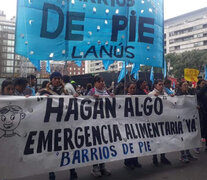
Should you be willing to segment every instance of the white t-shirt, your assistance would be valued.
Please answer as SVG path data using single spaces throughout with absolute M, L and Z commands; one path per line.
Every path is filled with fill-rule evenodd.
M 68 83 L 66 83 L 64 87 L 65 91 L 70 95 L 74 95 L 76 92 L 72 84 Z

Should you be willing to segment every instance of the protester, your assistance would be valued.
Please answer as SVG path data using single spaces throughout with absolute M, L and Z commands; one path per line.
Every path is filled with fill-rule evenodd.
M 73 80 L 70 81 L 70 82 L 72 85 L 75 90 L 77 86 L 77 83 Z
M 23 93 L 25 95 L 31 96 L 35 96 L 36 92 L 36 88 L 37 80 L 35 75 L 31 75 L 27 76 L 28 85 L 27 86 Z
M 92 87 L 92 84 L 90 83 L 89 82 L 86 86 L 86 90 L 84 94 L 85 95 L 87 95 Z
M 64 90 L 64 85 L 62 79 L 62 75 L 58 72 L 53 72 L 50 76 L 50 81 L 46 86 L 46 88 L 40 89 L 38 93 L 40 95 L 65 95 L 69 94 Z
M 83 95 L 81 90 L 81 86 L 79 85 L 76 86 L 76 91 L 78 95 L 78 96 Z
M 57 72 L 53 72 L 50 76 L 50 81 L 46 86 L 46 88 L 44 88 L 39 91 L 39 95 L 65 95 L 69 94 L 64 90 L 64 85 L 62 80 L 62 76 L 61 73 Z M 70 169 L 70 180 L 78 179 L 76 178 L 78 177 L 76 172 L 75 169 Z M 55 174 L 54 172 L 50 172 L 49 175 L 49 180 L 55 180 Z
M 14 82 L 10 79 L 6 79 L 2 82 L 1 89 L 1 95 L 14 95 Z
M 120 81 L 118 85 L 116 87 L 114 91 L 114 94 L 117 95 L 124 95 L 124 80 L 123 80 L 121 81 Z
M 181 151 L 181 155 L 180 160 L 185 163 L 189 163 L 191 159 L 192 160 L 197 159 L 197 158 L 193 156 L 190 152 L 190 150 L 184 150 L 186 151 Z M 190 95 L 188 83 L 185 81 L 181 82 L 180 83 L 180 88 L 178 92 L 176 94 L 177 96 L 184 95 Z
M 135 167 L 140 168 L 143 166 L 140 164 L 139 165 L 138 158 L 127 158 L 129 159 L 125 159 L 124 162 L 125 166 L 128 168 L 133 170 Z M 136 83 L 132 82 L 131 82 L 127 84 L 126 90 L 126 94 L 129 95 L 135 95 L 136 93 Z
M 149 93 L 146 86 L 147 86 L 147 82 L 143 80 L 138 80 L 136 84 L 137 90 L 136 94 L 139 95 L 147 95 Z
M 98 98 L 100 96 L 109 96 L 109 95 L 106 90 L 105 87 L 105 83 L 103 78 L 99 76 L 95 76 L 94 79 L 94 88 L 91 89 L 88 94 L 90 96 L 94 96 L 92 97 Z M 111 172 L 108 171 L 105 166 L 105 163 L 100 163 L 102 164 L 97 164 L 93 165 L 93 168 L 91 172 L 94 177 L 102 177 L 100 176 L 105 175 L 107 176 L 111 175 Z
M 205 148 L 207 152 L 207 82 L 205 81 L 201 81 L 199 85 L 200 88 L 198 92 L 197 90 L 197 98 L 199 107 L 199 111 L 201 116 L 201 118 L 202 124 L 201 122 L 202 130 L 202 137 L 206 140 L 203 142 L 206 142 L 206 148 Z
M 191 95 L 195 95 L 196 94 L 196 90 L 193 86 L 193 83 L 189 81 L 187 81 L 188 85 L 188 91 Z
M 63 82 L 65 83 L 64 88 L 67 93 L 67 94 L 72 95 L 74 95 L 76 92 L 73 86 L 70 82 L 70 77 L 68 75 L 64 75 L 63 78 Z
M 206 126 L 207 121 L 205 119 L 205 112 L 202 105 L 202 98 L 201 98 L 197 96 L 198 107 L 199 113 L 200 124 L 201 130 L 201 137 L 202 137 L 201 141 L 204 142 L 207 140 L 205 139 L 207 131 Z M 205 80 L 201 79 L 197 82 L 197 86 L 196 93 L 197 95 L 200 94 L 200 90 L 204 87 L 206 83 Z
M 175 94 L 172 90 L 171 87 L 171 80 L 168 79 L 164 81 L 164 92 L 169 95 L 173 97 Z
M 147 95 L 151 95 L 157 96 L 161 95 L 167 95 L 164 91 L 164 87 L 163 87 L 164 85 L 162 80 L 155 80 L 154 85 L 154 90 Z M 165 156 L 164 152 L 163 154 L 160 155 L 160 162 L 163 164 L 170 165 L 171 163 Z M 156 167 L 159 166 L 159 161 L 158 163 L 157 155 L 153 155 L 153 163 Z
M 110 93 L 114 93 L 114 86 L 115 84 L 113 80 L 111 83 L 111 85 L 108 89 L 107 87 L 107 91 L 110 95 Z
M 27 84 L 27 79 L 22 77 L 20 78 L 16 78 L 14 81 L 14 95 L 19 96 L 24 96 L 24 93 L 23 93 L 26 88 Z
M 42 82 L 41 88 L 46 88 L 48 83 L 50 82 L 46 80 Z

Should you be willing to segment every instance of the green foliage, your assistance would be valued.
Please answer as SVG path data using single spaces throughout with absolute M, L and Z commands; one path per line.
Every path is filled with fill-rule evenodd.
M 204 68 L 204 65 L 207 64 L 207 50 L 194 50 L 192 51 L 187 51 L 179 54 L 173 53 L 167 54 L 165 57 L 167 64 L 170 62 L 170 66 L 174 68 L 173 69 L 168 71 L 168 74 L 177 78 L 180 78 L 184 76 L 184 68 L 190 68 L 197 69 L 201 72 L 203 72 Z

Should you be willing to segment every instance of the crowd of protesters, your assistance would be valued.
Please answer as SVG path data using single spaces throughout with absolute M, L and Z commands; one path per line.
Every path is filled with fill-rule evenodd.
M 86 87 L 80 86 L 77 82 L 71 81 L 69 76 L 65 75 L 63 76 L 58 72 L 53 72 L 50 76 L 50 81 L 44 81 L 39 89 L 37 87 L 37 80 L 35 75 L 30 75 L 26 78 L 7 79 L 2 82 L 1 87 L 1 95 L 5 95 L 12 96 L 10 95 L 21 96 L 40 96 L 44 95 L 48 96 L 57 95 L 71 95 L 75 97 L 82 96 L 92 96 L 96 98 L 100 96 L 130 95 L 151 95 L 153 96 L 168 95 L 172 97 L 174 96 L 189 95 L 193 95 L 197 96 L 197 106 L 199 113 L 200 120 L 202 141 L 206 146 L 206 152 L 207 150 L 207 81 L 206 81 L 200 77 L 197 83 L 197 86 L 193 88 L 191 83 L 184 80 L 181 80 L 175 84 L 173 89 L 172 84 L 170 79 L 162 80 L 155 80 L 152 88 L 145 80 L 141 80 L 124 83 L 124 81 L 122 81 L 115 86 L 113 81 L 108 89 L 103 78 L 99 76 L 94 76 L 94 82 L 87 84 Z M 93 165 L 91 173 L 96 177 L 107 176 L 111 175 L 111 172 L 106 168 L 105 163 Z M 188 163 L 192 160 L 198 159 L 189 151 L 191 150 L 180 151 L 180 160 L 184 163 Z M 143 166 L 138 162 L 138 158 L 130 158 L 124 160 L 124 164 L 127 168 L 132 169 L 136 168 L 136 167 L 140 168 Z M 152 161 L 155 166 L 159 166 L 160 162 L 162 164 L 169 165 L 172 163 L 166 158 L 165 154 L 161 154 L 159 163 L 157 155 L 153 155 Z M 70 169 L 70 179 L 77 179 L 77 174 L 75 169 Z M 49 180 L 55 180 L 55 173 L 50 171 L 49 176 Z M 193 153 L 200 153 L 200 148 L 196 148 Z

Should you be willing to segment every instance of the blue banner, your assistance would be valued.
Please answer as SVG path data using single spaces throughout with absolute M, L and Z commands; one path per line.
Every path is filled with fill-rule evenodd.
M 168 77 L 167 76 L 167 64 L 165 59 L 164 61 L 164 68 L 162 69 L 164 78 Z
M 43 60 L 65 60 L 69 61 L 94 60 L 103 60 L 126 61 L 132 63 L 142 64 L 159 67 L 163 67 L 163 0 L 131 0 L 127 1 L 113 0 L 94 1 L 72 0 L 37 0 L 33 1 L 29 0 L 18 0 L 18 5 L 16 31 L 16 45 L 15 52 L 30 59 L 33 64 L 37 64 L 36 61 Z
M 125 62 L 122 63 L 122 68 L 119 74 L 119 76 L 117 80 L 118 84 L 128 73 L 128 69 L 125 67 L 129 64 Z
M 153 86 L 154 83 L 154 69 L 155 68 L 151 67 L 150 78 L 150 79 L 152 83 Z
M 131 71 L 131 75 L 133 75 L 134 79 L 138 80 L 139 78 L 139 76 L 140 64 L 133 64 L 132 70 Z
M 204 79 L 207 80 L 207 65 L 205 65 L 204 68 L 204 75 L 205 73 Z
M 51 71 L 50 65 L 50 61 L 48 59 L 46 62 L 46 72 L 50 73 Z

